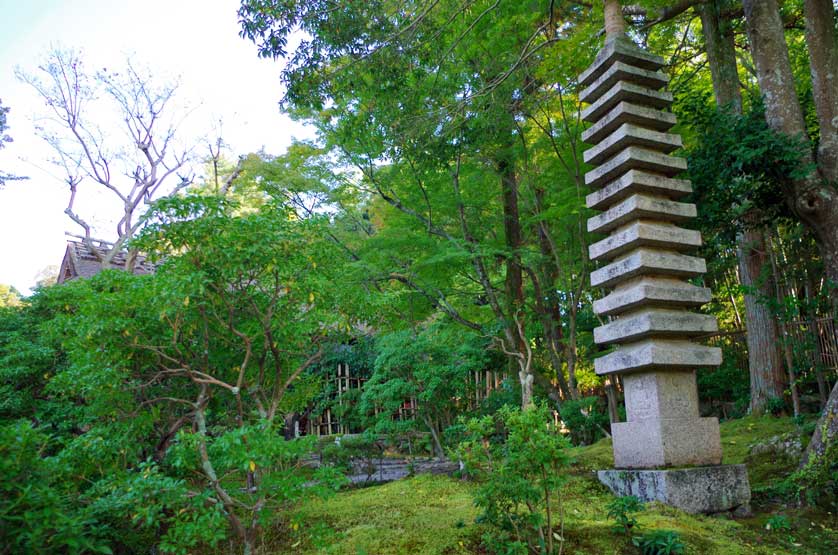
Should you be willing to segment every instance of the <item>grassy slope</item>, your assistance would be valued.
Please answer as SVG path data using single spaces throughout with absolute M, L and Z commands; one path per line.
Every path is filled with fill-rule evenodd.
M 325 501 L 311 501 L 300 507 L 289 525 L 282 526 L 269 552 L 278 554 L 315 553 L 358 555 L 479 553 L 480 527 L 473 523 L 477 513 L 471 502 L 471 484 L 440 476 L 420 476 L 415 478 L 380 486 L 343 492 Z M 777 554 L 827 555 L 838 552 L 838 542 L 833 515 L 782 509 L 794 527 L 788 532 L 766 531 L 764 525 L 771 515 L 767 512 L 739 521 L 688 515 L 675 509 L 654 504 L 638 518 L 643 529 L 669 529 L 679 531 L 687 547 L 687 553 L 696 555 Z M 626 539 L 613 533 L 604 508 L 613 496 L 594 479 L 593 469 L 608 467 L 611 463 L 610 442 L 602 441 L 593 446 L 573 449 L 577 461 L 564 491 L 565 539 L 564 553 L 570 555 L 639 554 Z M 748 419 L 722 424 L 722 436 L 726 463 L 746 462 L 749 444 L 792 431 L 795 427 L 790 419 Z M 776 460 L 749 461 L 752 486 L 757 490 L 782 477 L 788 469 L 778 465 Z M 763 511 L 777 510 L 762 502 Z

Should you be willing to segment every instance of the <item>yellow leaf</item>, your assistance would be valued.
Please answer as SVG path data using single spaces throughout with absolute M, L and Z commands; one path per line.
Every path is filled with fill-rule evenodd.
M 312 303 L 315 301 L 315 296 L 313 292 L 312 291 L 309 295 L 309 302 Z
M 315 269 L 317 268 L 317 263 L 313 261 L 312 262 L 312 268 Z
M 252 459 L 249 463 L 249 467 L 251 472 L 254 472 L 256 469 L 256 465 L 254 461 Z
M 183 306 L 185 307 L 188 307 L 189 305 L 190 299 L 187 295 L 187 298 L 186 296 L 183 302 Z
M 298 530 L 299 526 L 299 524 L 298 523 L 294 523 L 292 524 L 292 528 L 294 531 Z

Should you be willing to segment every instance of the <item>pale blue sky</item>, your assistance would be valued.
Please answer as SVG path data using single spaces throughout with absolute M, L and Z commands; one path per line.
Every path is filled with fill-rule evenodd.
M 11 182 L 0 192 L 0 281 L 24 290 L 33 285 L 36 273 L 45 266 L 59 263 L 64 249 L 66 230 L 77 232 L 63 213 L 67 199 L 65 187 L 56 177 L 61 173 L 49 165 L 50 150 L 34 133 L 32 119 L 43 109 L 33 91 L 13 76 L 16 65 L 33 72 L 44 54 L 53 43 L 82 50 L 88 67 L 117 67 L 128 54 L 164 79 L 180 76 L 182 83 L 179 99 L 190 106 L 199 106 L 182 127 L 183 139 L 198 138 L 209 132 L 213 121 L 223 119 L 223 137 L 236 155 L 263 148 L 274 155 L 283 152 L 293 137 L 308 138 L 312 133 L 279 113 L 281 63 L 257 58 L 255 46 L 238 37 L 237 0 L 0 0 L 0 97 L 12 110 L 9 121 L 14 143 L 0 151 L 0 165 L 6 172 L 29 175 L 29 181 Z M 93 196 L 87 203 L 97 221 L 107 220 L 107 210 Z

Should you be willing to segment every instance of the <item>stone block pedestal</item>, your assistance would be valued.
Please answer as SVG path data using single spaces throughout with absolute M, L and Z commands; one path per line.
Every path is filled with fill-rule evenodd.
M 729 513 L 733 516 L 747 516 L 750 512 L 749 502 L 751 497 L 747 473 L 746 465 L 720 465 L 680 469 L 648 470 L 603 470 L 598 472 L 598 479 L 604 484 L 617 496 L 633 495 L 645 502 L 658 501 L 694 514 L 712 514 Z
M 612 423 L 614 462 L 616 468 L 649 468 L 694 465 L 718 465 L 721 461 L 721 449 L 718 420 L 714 418 L 673 418 Z

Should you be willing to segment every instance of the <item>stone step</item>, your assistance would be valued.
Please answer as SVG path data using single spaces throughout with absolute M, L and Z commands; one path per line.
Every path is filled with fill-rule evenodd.
M 703 258 L 684 255 L 679 253 L 647 248 L 640 248 L 591 273 L 591 284 L 595 287 L 611 287 L 619 283 L 641 275 L 658 275 L 688 278 L 697 276 L 706 272 L 706 264 Z
M 680 371 L 718 366 L 722 361 L 721 349 L 697 344 L 684 340 L 662 339 L 648 339 L 618 347 L 615 351 L 594 360 L 596 375 L 655 370 L 675 370 Z
M 626 198 L 602 213 L 589 218 L 587 222 L 587 230 L 592 233 L 607 233 L 633 220 L 644 219 L 659 220 L 669 222 L 681 222 L 695 218 L 697 214 L 695 204 L 672 201 L 664 198 L 656 197 L 641 193 L 636 193 Z
M 663 58 L 644 51 L 636 45 L 626 36 L 610 40 L 606 44 L 598 53 L 593 63 L 578 77 L 579 87 L 586 87 L 598 79 L 607 68 L 614 62 L 622 62 L 648 70 L 656 70 L 662 68 L 665 62 Z
M 658 91 L 625 81 L 619 81 L 595 102 L 582 111 L 582 119 L 587 122 L 595 124 L 619 103 L 625 101 L 660 109 L 669 107 L 673 101 L 672 93 L 667 91 Z
M 693 308 L 703 305 L 711 300 L 711 292 L 709 288 L 696 286 L 678 279 L 648 276 L 644 276 L 628 283 L 619 284 L 610 294 L 601 299 L 595 300 L 593 304 L 593 311 L 600 316 L 611 316 L 620 314 L 643 307 L 668 307 Z
M 669 224 L 645 221 L 634 221 L 615 231 L 608 237 L 589 246 L 589 255 L 592 260 L 610 259 L 640 247 L 651 247 L 679 251 L 694 249 L 702 244 L 700 232 L 696 230 L 685 229 Z
M 644 69 L 622 62 L 614 62 L 594 81 L 579 94 L 579 101 L 589 103 L 593 103 L 597 100 L 619 81 L 626 81 L 655 90 L 662 88 L 669 82 L 669 76 L 662 72 Z
M 641 169 L 661 174 L 667 177 L 672 177 L 686 170 L 687 164 L 685 159 L 665 154 L 637 146 L 629 146 L 601 165 L 585 174 L 585 184 L 593 188 L 598 188 L 618 178 L 631 169 Z
M 641 170 L 631 170 L 618 179 L 609 183 L 599 190 L 587 195 L 586 204 L 590 209 L 603 210 L 609 206 L 635 193 L 648 193 L 673 199 L 681 198 L 693 191 L 690 182 L 686 180 L 665 177 L 661 175 L 649 173 Z
M 583 141 L 590 144 L 597 144 L 624 123 L 631 123 L 654 130 L 664 132 L 672 128 L 676 122 L 676 116 L 672 113 L 628 102 L 622 101 L 593 125 L 584 131 L 581 136 Z
M 665 153 L 669 153 L 681 147 L 682 143 L 681 136 L 677 134 L 664 133 L 648 129 L 629 123 L 625 123 L 598 144 L 584 152 L 583 157 L 585 162 L 594 165 L 600 164 L 629 146 L 638 146 Z
M 613 321 L 594 329 L 594 340 L 596 344 L 609 343 L 625 343 L 653 337 L 669 338 L 676 337 L 686 338 L 687 337 L 712 333 L 718 331 L 718 325 L 715 316 L 674 309 L 652 308 L 638 311 L 624 315 Z

